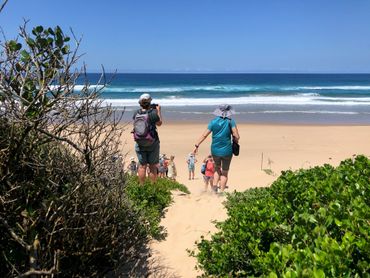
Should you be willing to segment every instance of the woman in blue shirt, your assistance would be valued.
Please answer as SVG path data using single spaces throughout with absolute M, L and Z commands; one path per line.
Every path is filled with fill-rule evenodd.
M 215 117 L 209 124 L 206 130 L 195 145 L 194 153 L 196 153 L 198 149 L 200 144 L 205 140 L 210 133 L 212 133 L 211 153 L 213 157 L 215 164 L 215 169 L 213 189 L 215 191 L 217 191 L 217 185 L 219 181 L 220 183 L 221 192 L 223 192 L 227 184 L 228 177 L 228 173 L 232 157 L 232 136 L 234 137 L 234 141 L 238 142 L 240 138 L 237 127 L 235 121 L 230 117 L 235 113 L 232 109 L 230 105 L 224 104 L 218 107 L 214 112 Z

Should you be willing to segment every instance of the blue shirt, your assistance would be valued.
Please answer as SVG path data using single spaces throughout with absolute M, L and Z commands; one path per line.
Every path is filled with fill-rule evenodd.
M 236 122 L 232 119 L 224 118 L 220 117 L 216 117 L 210 122 L 208 126 L 208 130 L 212 132 L 212 138 L 211 151 L 212 155 L 219 156 L 232 156 L 232 134 L 230 128 L 230 124 L 232 128 L 236 127 Z

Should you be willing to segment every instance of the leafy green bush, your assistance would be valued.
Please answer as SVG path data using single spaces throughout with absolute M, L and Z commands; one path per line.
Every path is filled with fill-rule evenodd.
M 163 229 L 160 225 L 160 221 L 164 214 L 165 209 L 173 202 L 171 192 L 173 190 L 178 190 L 184 193 L 190 194 L 189 190 L 183 185 L 171 180 L 159 178 L 155 184 L 152 184 L 148 179 L 142 186 L 138 186 L 138 178 L 131 176 L 127 182 L 125 190 L 129 200 L 131 200 L 134 210 L 140 214 L 144 220 L 145 225 L 143 228 L 154 238 L 160 239 L 163 235 Z
M 370 160 L 363 156 L 357 156 L 356 158 L 343 161 L 337 168 L 327 165 L 306 170 L 286 171 L 268 188 L 257 188 L 229 195 L 226 204 L 229 218 L 225 221 L 217 223 L 218 231 L 209 241 L 203 238 L 197 244 L 199 251 L 191 253 L 197 257 L 199 266 L 207 276 L 234 276 L 303 277 L 370 277 L 370 271 Z
M 30 134 L 24 140 L 18 155 L 18 162 L 8 163 L 10 157 L 0 154 L 0 166 L 7 166 L 7 175 L 2 176 L 0 192 L 1 199 L 0 214 L 0 242 L 2 247 L 0 277 L 11 276 L 12 266 L 19 273 L 41 273 L 45 275 L 52 273 L 58 273 L 60 277 L 86 276 L 93 276 L 106 272 L 122 262 L 127 263 L 135 257 L 143 245 L 147 243 L 149 236 L 140 229 L 142 225 L 138 214 L 131 210 L 128 202 L 124 198 L 124 181 L 117 170 L 116 175 L 103 183 L 101 179 L 85 172 L 79 160 L 60 144 L 53 142 L 46 144 L 34 144 L 35 137 Z M 10 134 L 10 129 L 2 129 L 6 125 L 0 124 L 1 133 L 0 138 L 0 149 L 5 150 L 9 145 L 10 141 L 3 140 Z M 13 136 L 17 129 L 13 127 Z M 104 188 L 108 182 L 110 188 Z M 124 258 L 121 250 L 125 250 Z M 131 238 L 134 233 L 136 239 Z

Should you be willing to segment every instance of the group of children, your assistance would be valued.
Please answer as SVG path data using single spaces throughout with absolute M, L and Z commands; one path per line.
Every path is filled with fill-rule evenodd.
M 168 178 L 172 180 L 176 180 L 177 173 L 176 166 L 174 160 L 175 157 L 172 154 L 169 159 L 165 154 L 161 154 L 159 158 L 159 162 L 157 172 L 158 170 L 158 176 L 162 178 Z M 138 165 L 138 163 L 136 162 L 134 157 L 130 157 L 130 162 L 127 168 L 129 171 L 131 175 L 137 175 Z M 149 172 L 149 166 L 147 169 L 148 169 Z
M 158 170 L 159 177 L 165 178 L 166 177 L 172 180 L 176 180 L 177 174 L 176 166 L 174 160 L 175 157 L 172 154 L 169 159 L 166 156 L 166 154 L 162 154 L 161 156 L 160 154 Z
M 168 178 L 172 180 L 176 180 L 177 174 L 176 165 L 174 160 L 175 158 L 172 154 L 169 159 L 165 154 L 161 154 L 159 158 L 158 171 L 158 176 L 162 178 Z M 213 182 L 213 178 L 215 171 L 215 167 L 213 157 L 209 154 L 203 161 L 201 167 L 201 173 L 202 173 L 206 192 L 209 184 L 212 189 Z M 186 160 L 188 167 L 189 176 L 189 180 L 194 180 L 195 172 L 195 164 L 198 163 L 194 153 L 190 153 Z M 137 171 L 138 165 L 134 158 L 135 157 L 131 157 L 130 162 L 127 168 L 131 175 L 137 175 Z

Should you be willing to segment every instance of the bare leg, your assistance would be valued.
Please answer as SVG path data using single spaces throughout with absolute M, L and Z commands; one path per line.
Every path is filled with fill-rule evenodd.
M 194 170 L 192 170 L 191 174 L 192 172 L 192 178 L 194 181 Z
M 221 170 L 219 169 L 219 168 L 215 170 L 217 171 L 215 171 L 212 185 L 217 187 L 219 180 L 220 182 Z
M 220 183 L 221 191 L 222 193 L 225 189 L 228 179 L 228 171 L 222 171 L 222 172 L 220 179 Z
M 207 191 L 208 187 L 208 183 L 210 184 L 211 190 L 212 192 L 213 181 L 213 177 L 212 179 L 211 177 L 207 183 L 207 187 L 206 185 L 205 191 Z
M 206 192 L 208 188 L 208 185 L 209 181 L 206 177 L 205 175 L 204 177 L 204 186 L 205 184 L 204 191 Z
M 144 184 L 145 179 L 146 177 L 146 173 L 147 165 L 142 165 L 140 164 L 138 168 L 138 172 L 139 182 L 140 184 Z
M 158 176 L 157 171 L 157 165 L 155 164 L 153 165 L 149 165 L 150 172 L 149 176 L 150 180 L 154 183 L 157 179 Z

